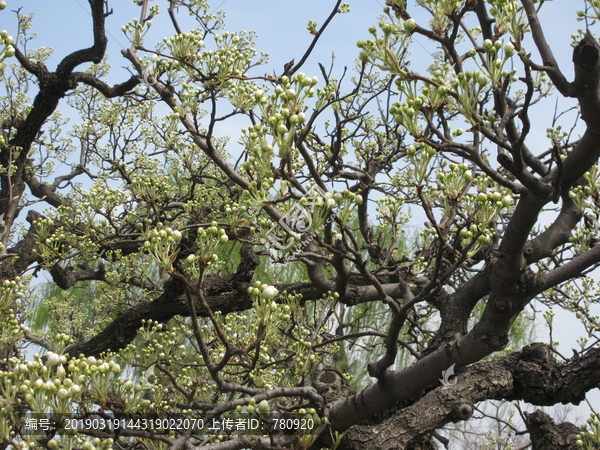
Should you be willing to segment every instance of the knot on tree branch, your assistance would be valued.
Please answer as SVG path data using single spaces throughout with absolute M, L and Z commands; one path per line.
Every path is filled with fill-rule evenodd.
M 471 404 L 465 403 L 460 403 L 457 408 L 452 411 L 452 415 L 456 422 L 466 420 L 471 417 L 473 413 L 473 408 Z
M 555 363 L 551 353 L 550 347 L 544 344 L 538 343 L 524 348 L 514 373 L 514 390 L 518 397 L 526 395 L 528 400 L 532 403 L 542 405 L 547 403 L 549 398 L 555 397 L 557 387 L 553 376 L 555 371 Z
M 509 340 L 507 332 L 493 332 L 484 335 L 482 339 L 486 346 L 494 351 L 498 351 L 503 349 L 507 345 Z
M 589 72 L 597 68 L 599 56 L 598 55 L 600 48 L 597 41 L 591 32 L 588 30 L 583 38 L 575 48 L 573 54 L 573 62 L 582 69 Z
M 527 430 L 529 431 L 531 438 L 533 450 L 570 450 L 576 448 L 576 436 L 581 430 L 576 426 L 571 423 L 567 422 L 556 425 L 550 416 L 542 411 L 538 410 L 531 414 L 525 413 Z
M 544 273 L 535 273 L 529 270 L 525 272 L 523 279 L 525 287 L 526 294 L 530 295 L 538 291 L 541 286 L 543 286 L 546 281 L 546 277 Z
M 580 93 L 578 97 L 580 104 L 580 111 L 582 119 L 586 122 L 589 131 L 596 135 L 600 133 L 600 124 L 598 118 L 598 113 L 600 110 L 600 46 L 597 40 L 592 33 L 588 30 L 585 36 L 574 50 L 573 57 L 575 76 L 574 82 L 579 89 Z
M 322 397 L 326 399 L 327 403 L 331 403 L 339 399 L 345 398 L 355 393 L 354 389 L 349 386 L 342 374 L 335 370 L 326 369 L 316 373 L 313 377 L 313 386 Z

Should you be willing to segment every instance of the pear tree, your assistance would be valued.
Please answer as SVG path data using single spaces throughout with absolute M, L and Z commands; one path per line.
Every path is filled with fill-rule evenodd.
M 488 400 L 519 402 L 520 433 L 534 449 L 595 449 L 599 444 L 598 410 L 583 424 L 558 423 L 540 407 L 582 403 L 600 383 L 599 245 L 600 213 L 600 45 L 592 33 L 600 14 L 597 0 L 586 0 L 583 12 L 561 11 L 589 24 L 588 32 L 573 30 L 573 78 L 549 43 L 540 13 L 557 5 L 543 0 L 389 0 L 367 39 L 357 41 L 355 73 L 321 64 L 314 74 L 308 63 L 316 45 L 325 46 L 330 23 L 351 12 L 350 5 L 335 0 L 326 16 L 308 22 L 311 46 L 274 74 L 264 68 L 269 56 L 255 48 L 255 33 L 227 30 L 223 14 L 202 0 L 138 1 L 140 17 L 121 23 L 129 48 L 107 58 L 107 18 L 122 7 L 117 1 L 89 0 L 91 46 L 60 56 L 53 70 L 51 48 L 35 48 L 33 18 L 16 9 L 17 39 L 0 31 L 0 429 L 0 449 L 102 450 L 115 449 L 433 449 L 452 446 L 454 424 L 470 421 L 479 405 Z M 584 331 L 572 356 L 560 353 L 551 333 L 560 318 L 573 316 Z M 486 448 L 516 448 L 511 436 L 488 433 L 480 439 Z M 522 326 L 541 309 L 546 332 L 529 339 Z M 116 82 L 112 65 L 128 67 L 130 75 Z M 558 97 L 574 107 L 551 114 Z M 422 41 L 433 51 L 423 63 Z M 1 1 L 2 18 L 12 17 Z

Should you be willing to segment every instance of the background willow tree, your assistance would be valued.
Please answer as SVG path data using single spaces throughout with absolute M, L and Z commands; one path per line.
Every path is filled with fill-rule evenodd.
M 597 233 L 600 210 L 598 156 L 600 150 L 599 45 L 591 33 L 579 37 L 574 52 L 575 80 L 569 82 L 557 65 L 536 14 L 545 2 L 498 0 L 391 1 L 371 40 L 359 42 L 361 60 L 348 93 L 326 68 L 317 77 L 299 72 L 314 46 L 278 74 L 261 74 L 252 33 L 223 32 L 223 15 L 208 13 L 208 5 L 200 0 L 167 1 L 168 15 L 141 1 L 141 18 L 122 27 L 132 46 L 123 53 L 135 75 L 119 84 L 107 85 L 105 20 L 110 11 L 104 0 L 90 0 L 93 45 L 65 56 L 53 72 L 46 65 L 49 49 L 31 50 L 30 19 L 19 13 L 20 32 L 15 45 L 2 33 L 3 57 L 17 57 L 9 67 L 2 66 L 0 209 L 5 228 L 0 259 L 2 330 L 0 436 L 2 448 L 244 448 L 430 449 L 446 439 L 436 430 L 471 417 L 475 405 L 489 399 L 522 401 L 539 406 L 580 402 L 600 383 L 596 280 L 587 275 L 600 263 Z M 535 298 L 553 309 L 576 312 L 588 332 L 573 358 L 559 358 L 549 345 L 537 343 L 507 352 L 512 325 Z M 592 417 L 586 433 L 570 423 L 557 424 L 546 414 L 538 410 L 523 416 L 534 449 L 598 448 L 598 421 Z M 552 123 L 547 140 L 532 134 L 534 109 L 548 101 L 551 90 L 579 100 L 580 137 Z M 261 420 L 261 432 L 173 430 L 170 434 L 148 429 L 150 417 Z M 414 34 L 429 39 L 438 49 L 428 70 L 418 73 L 407 60 Z M 409 206 L 428 220 L 414 247 L 405 247 Z M 249 124 L 241 132 L 242 150 L 217 132 L 221 124 L 241 117 Z M 25 413 L 51 413 L 57 423 L 44 432 L 25 432 Z M 281 432 L 272 421 L 279 417 L 310 420 L 314 429 Z M 150 19 L 173 26 L 174 35 L 150 47 Z M 102 422 L 112 417 L 132 426 L 116 431 L 86 428 L 86 418 Z M 35 302 L 33 277 L 45 271 L 55 284 Z M 309 23 L 314 45 L 334 16 L 349 9 L 338 1 L 323 26 Z M 58 108 L 66 103 L 80 116 L 70 127 Z M 356 374 L 368 371 L 367 385 L 352 384 L 348 354 Z M 188 12 L 199 23 L 187 31 L 177 13 Z M 26 353 L 30 342 L 46 349 L 42 357 Z M 596 20 L 600 6 L 589 0 L 587 13 Z M 76 431 L 64 430 L 71 418 L 82 419 Z M 429 23 L 415 20 L 418 9 L 431 15 Z M 438 381 L 452 366 L 458 378 Z

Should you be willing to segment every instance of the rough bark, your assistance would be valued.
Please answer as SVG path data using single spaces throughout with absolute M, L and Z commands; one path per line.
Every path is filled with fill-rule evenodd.
M 562 74 L 544 38 L 532 0 L 522 0 L 544 66 L 540 67 L 526 61 L 528 69 L 545 70 L 563 95 L 578 98 L 586 131 L 564 160 L 552 170 L 531 154 L 523 142 L 526 134 L 511 118 L 505 129 L 512 159 L 506 157 L 504 167 L 514 177 L 505 183 L 521 195 L 497 247 L 486 257 L 484 270 L 447 295 L 438 276 L 411 290 L 404 276 L 349 272 L 344 257 L 338 255 L 333 265 L 339 273 L 336 278 L 326 277 L 315 242 L 306 247 L 304 259 L 310 283 L 277 284 L 279 290 L 302 294 L 304 302 L 318 299 L 329 290 L 341 292 L 339 302 L 349 305 L 385 300 L 397 318 L 386 338 L 389 357 L 374 373 L 378 381 L 358 393 L 351 389 L 340 374 L 330 369 L 317 373 L 312 383 L 327 402 L 333 430 L 348 431 L 340 449 L 432 449 L 431 433 L 450 422 L 469 419 L 476 404 L 487 399 L 523 400 L 537 406 L 580 402 L 588 391 L 600 385 L 600 350 L 593 349 L 563 364 L 553 360 L 549 347 L 538 343 L 492 362 L 478 362 L 506 345 L 511 324 L 536 295 L 582 273 L 600 262 L 600 246 L 596 246 L 551 271 L 534 273 L 530 267 L 567 242 L 582 214 L 568 197 L 568 192 L 597 161 L 600 154 L 600 46 L 590 32 L 574 51 L 575 79 L 571 84 Z M 15 136 L 0 152 L 0 162 L 5 169 L 16 164 L 17 170 L 0 178 L 0 210 L 9 229 L 18 215 L 26 186 L 32 195 L 57 208 L 69 203 L 57 193 L 58 184 L 41 183 L 34 175 L 29 153 L 32 143 L 61 100 L 81 82 L 93 87 L 108 97 L 123 95 L 139 83 L 139 76 L 112 87 L 86 73 L 73 72 L 77 66 L 87 62 L 100 63 L 106 49 L 104 0 L 89 0 L 92 7 L 94 46 L 73 53 L 63 59 L 54 73 L 17 51 L 18 62 L 39 79 L 39 92 L 27 117 L 18 124 Z M 183 289 L 177 280 L 171 279 L 163 284 L 161 293 L 155 300 L 136 304 L 119 314 L 109 326 L 87 342 L 77 343 L 66 350 L 71 355 L 97 356 L 108 350 L 116 351 L 131 343 L 144 319 L 165 322 L 177 315 L 190 316 Z M 435 306 L 441 314 L 441 327 L 415 363 L 401 371 L 386 370 L 394 361 L 398 334 L 416 297 Z M 207 277 L 204 289 L 210 310 L 226 313 L 251 309 L 253 300 L 246 294 L 258 262 L 250 243 L 242 248 L 242 261 L 235 274 Z M 570 424 L 555 425 L 547 415 L 537 411 L 526 418 L 534 449 L 572 449 L 577 428 Z M 32 225 L 23 238 L 1 258 L 0 274 L 5 280 L 22 274 L 37 259 L 31 251 L 35 245 L 35 230 Z M 374 242 L 367 221 L 367 195 L 384 163 L 370 162 L 352 190 L 362 189 L 364 204 L 359 211 L 359 227 L 374 262 L 381 263 L 388 258 Z M 189 117 L 183 116 L 180 123 L 198 148 L 240 188 L 248 188 L 249 181 L 229 164 Z M 57 286 L 67 289 L 84 280 L 104 281 L 104 269 L 55 265 L 50 272 Z M 561 213 L 546 231 L 530 239 L 543 207 L 562 198 Z M 142 240 L 117 238 L 103 244 L 101 251 L 120 250 L 125 255 L 140 251 Z M 474 5 L 486 38 L 493 39 L 493 21 L 487 14 L 483 0 Z M 451 389 L 437 387 L 440 374 L 454 363 L 458 371 L 458 384 Z M 154 88 L 165 104 L 177 111 L 172 88 L 157 82 Z M 468 331 L 467 323 L 477 302 L 488 297 L 482 318 Z M 502 104 L 499 92 L 495 99 L 495 110 L 501 117 L 514 105 Z M 284 216 L 270 203 L 263 209 L 275 223 Z M 138 71 L 143 68 L 133 49 L 123 52 Z M 82 167 L 58 179 L 67 180 L 86 172 Z M 194 304 L 199 316 L 208 315 L 199 300 Z M 325 187 L 312 162 L 308 163 L 313 176 Z M 40 215 L 30 210 L 27 219 L 32 224 Z M 448 38 L 435 39 L 448 49 Z M 22 150 L 13 161 L 15 147 Z M 358 251 L 349 259 L 359 260 Z
M 576 450 L 577 448 L 575 436 L 582 430 L 568 421 L 560 424 L 555 424 L 551 417 L 542 411 L 538 410 L 531 414 L 525 414 L 526 418 L 526 425 L 531 437 L 532 445 L 532 450 Z
M 588 251 L 588 259 L 579 265 L 572 264 L 559 279 L 554 273 L 534 274 L 527 268 L 526 247 L 530 233 L 537 222 L 539 213 L 552 198 L 541 199 L 529 192 L 521 196 L 516 208 L 503 234 L 499 247 L 491 261 L 491 269 L 489 273 L 489 296 L 483 316 L 470 332 L 463 336 L 463 329 L 446 330 L 446 335 L 453 331 L 456 339 L 437 349 L 401 372 L 388 371 L 384 379 L 345 400 L 337 402 L 332 406 L 332 422 L 335 429 L 344 430 L 378 412 L 391 406 L 394 402 L 410 398 L 435 381 L 440 373 L 454 362 L 458 368 L 476 362 L 505 346 L 508 341 L 508 331 L 515 318 L 541 289 L 548 289 L 556 284 L 546 282 L 547 276 L 558 282 L 580 274 L 582 269 L 600 262 L 600 252 L 595 248 Z M 564 161 L 560 173 L 556 168 L 543 179 L 547 183 L 558 182 L 563 193 L 574 185 L 597 160 L 600 150 L 600 136 L 594 130 L 594 117 L 600 117 L 598 85 L 596 77 L 587 72 L 587 67 L 581 67 L 579 59 L 575 56 L 577 92 L 581 107 L 587 111 L 585 119 L 588 127 L 582 138 Z M 587 60 L 593 59 L 588 52 L 598 52 L 598 44 L 590 45 L 588 36 L 575 50 L 575 55 L 581 53 L 584 46 Z M 454 296 L 463 295 L 463 288 L 459 288 Z M 593 70 L 597 72 L 598 68 L 594 65 Z
M 533 405 L 542 406 L 572 403 L 577 404 L 583 400 L 586 392 L 600 386 L 600 349 L 596 348 L 567 362 L 558 362 L 553 359 L 550 347 L 545 344 L 534 344 L 494 361 L 476 364 L 457 372 L 457 382 L 452 388 L 428 387 L 425 394 L 409 406 L 398 410 L 392 416 L 377 424 L 357 425 L 347 432 L 341 448 L 345 450 L 364 450 L 403 449 L 435 430 L 450 422 L 468 420 L 477 404 L 488 399 L 505 400 L 522 400 Z M 528 417 L 527 428 L 532 434 L 532 440 L 538 449 L 566 449 L 575 442 L 574 437 L 581 429 L 570 424 L 555 426 L 545 413 L 535 412 Z

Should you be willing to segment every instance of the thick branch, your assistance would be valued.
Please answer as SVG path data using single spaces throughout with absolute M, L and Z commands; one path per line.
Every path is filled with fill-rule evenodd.
M 141 82 L 139 77 L 133 76 L 128 80 L 122 83 L 117 84 L 112 87 L 90 74 L 79 72 L 73 74 L 76 81 L 81 82 L 92 87 L 93 87 L 103 94 L 106 98 L 112 98 L 121 96 L 133 90 Z
M 573 83 L 568 82 L 560 70 L 551 49 L 546 40 L 538 18 L 533 0 L 521 0 L 528 19 L 534 41 L 542 58 L 545 70 L 550 78 L 561 94 L 568 97 L 577 97 L 581 94 Z
M 576 448 L 576 435 L 581 432 L 581 429 L 571 423 L 567 422 L 556 425 L 550 416 L 541 410 L 537 410 L 532 414 L 525 413 L 526 421 L 526 426 L 531 436 L 532 446 L 532 450 L 572 450 Z
M 600 120 L 598 117 L 598 110 L 600 110 L 600 46 L 597 40 L 588 30 L 584 37 L 574 50 L 573 55 L 573 60 L 575 68 L 575 83 L 580 91 L 578 98 L 580 102 L 580 113 L 582 118 L 586 123 L 589 129 L 596 134 L 600 134 Z
M 150 302 L 139 303 L 120 313 L 106 329 L 86 342 L 75 344 L 66 351 L 73 356 L 82 353 L 88 356 L 97 356 L 101 353 L 108 350 L 116 351 L 123 348 L 135 338 L 137 330 L 142 326 L 142 320 L 153 320 L 165 322 L 178 315 L 186 317 L 190 314 L 186 300 L 182 290 L 173 286 L 173 281 L 168 281 L 163 288 L 163 293 L 157 298 Z M 247 295 L 247 289 L 253 273 L 253 269 L 247 275 L 218 277 L 207 279 L 207 302 L 213 312 L 219 312 L 224 315 L 234 312 L 249 310 L 253 303 L 252 298 Z M 276 284 L 277 289 L 281 292 L 286 291 L 292 293 L 302 294 L 302 302 L 320 299 L 325 291 L 315 288 L 312 283 Z M 370 301 L 380 301 L 380 296 L 372 286 L 354 286 L 350 291 L 347 297 L 338 300 L 347 305 L 353 305 Z M 400 295 L 401 291 L 397 283 L 384 285 L 384 289 L 392 295 Z M 195 305 L 199 316 L 207 316 L 203 307 L 198 301 Z
M 50 271 L 50 273 L 56 285 L 62 289 L 67 289 L 71 287 L 79 281 L 94 280 L 105 280 L 105 270 L 103 264 L 97 271 L 90 267 L 86 267 L 82 270 L 76 271 L 72 266 L 62 267 L 60 263 L 56 263 Z
M 8 249 L 7 252 L 9 255 L 13 254 L 19 256 L 15 258 L 7 258 L 0 263 L 0 279 L 4 280 L 13 278 L 17 276 L 22 276 L 31 264 L 35 263 L 38 257 L 33 251 L 36 245 L 36 230 L 33 224 L 36 220 L 43 218 L 41 214 L 34 210 L 30 210 L 27 215 L 26 220 L 31 224 L 25 235 L 20 239 L 14 247 Z
M 404 448 L 412 442 L 450 422 L 468 419 L 477 403 L 490 399 L 522 400 L 540 406 L 547 406 L 559 403 L 579 403 L 584 397 L 586 392 L 598 386 L 600 382 L 600 349 L 594 348 L 579 358 L 563 363 L 558 363 L 553 360 L 550 348 L 547 344 L 534 344 L 516 352 L 512 353 L 498 360 L 477 364 L 457 374 L 457 383 L 450 389 L 438 388 L 431 391 L 412 405 L 399 411 L 390 418 L 374 427 L 356 426 L 348 432 L 341 448 L 345 450 L 356 449 L 381 449 Z M 571 439 L 579 429 L 573 426 L 569 428 Z M 536 447 L 539 448 L 560 449 L 564 447 Z M 539 436 L 532 434 L 534 443 Z M 546 435 L 543 439 L 550 440 L 550 436 Z
M 26 170 L 23 175 L 24 180 L 28 186 L 32 194 L 37 198 L 42 199 L 52 206 L 57 207 L 61 206 L 63 204 L 63 200 L 61 196 L 55 193 L 53 186 L 40 182 L 33 173 L 33 170 Z
M 561 211 L 558 216 L 550 226 L 534 239 L 529 242 L 525 249 L 526 259 L 528 264 L 539 261 L 543 258 L 551 256 L 554 250 L 558 247 L 568 242 L 574 226 L 578 223 L 582 216 L 581 211 L 566 194 L 562 198 L 562 206 Z
M 489 293 L 490 285 L 490 275 L 489 270 L 479 273 L 464 284 L 454 293 L 434 303 L 434 306 L 439 310 L 441 318 L 441 323 L 433 339 L 429 342 L 428 347 L 423 354 L 430 354 L 442 345 L 453 340 L 458 336 L 463 335 L 467 333 L 467 325 L 473 309 L 480 300 Z
M 57 67 L 56 74 L 63 77 L 70 76 L 74 68 L 84 63 L 89 62 L 97 64 L 101 63 L 105 53 L 108 40 L 105 34 L 105 18 L 106 16 L 104 12 L 105 0 L 89 0 L 93 24 L 94 43 L 92 47 L 76 51 L 65 57 Z
M 537 289 L 536 294 L 542 292 L 568 280 L 575 278 L 581 275 L 584 270 L 588 269 L 594 265 L 600 263 L 600 245 L 596 245 L 596 246 L 575 257 L 563 265 L 547 273 L 544 278 L 544 283 Z

